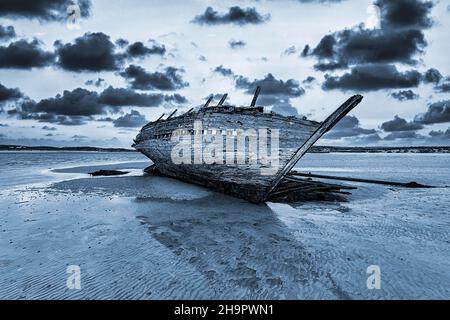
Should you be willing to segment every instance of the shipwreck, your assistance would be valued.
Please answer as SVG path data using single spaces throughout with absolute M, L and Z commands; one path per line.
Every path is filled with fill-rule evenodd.
M 237 197 L 256 203 L 277 199 L 288 200 L 302 199 L 315 193 L 325 191 L 347 193 L 341 189 L 353 189 L 350 187 L 328 184 L 300 177 L 291 171 L 297 163 L 316 142 L 362 101 L 363 97 L 359 95 L 352 96 L 322 122 L 318 122 L 292 116 L 285 116 L 268 110 L 256 104 L 260 91 L 258 86 L 250 106 L 234 106 L 225 104 L 227 94 L 224 95 L 217 105 L 211 105 L 213 96 L 200 108 L 190 110 L 176 117 L 176 110 L 163 120 L 164 113 L 160 118 L 145 125 L 134 140 L 133 147 L 149 158 L 154 164 L 145 170 L 151 172 L 207 187 Z

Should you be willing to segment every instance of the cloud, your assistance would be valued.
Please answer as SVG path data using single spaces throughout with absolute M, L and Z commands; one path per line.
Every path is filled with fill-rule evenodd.
M 338 3 L 346 0 L 297 0 L 298 2 L 305 3 Z
M 23 120 L 35 120 L 39 122 L 54 123 L 62 125 L 71 126 L 76 126 L 86 124 L 86 122 L 90 118 L 83 116 L 71 116 L 59 115 L 52 113 L 37 113 L 30 111 L 29 107 L 32 105 L 36 105 L 34 101 L 28 101 L 29 106 L 25 106 L 23 105 L 19 108 L 13 109 L 8 111 L 8 116 L 16 116 Z
M 374 3 L 380 9 L 380 28 L 367 28 L 364 23 L 352 28 L 334 32 L 324 36 L 314 48 L 306 44 L 300 56 L 317 58 L 317 63 L 313 66 L 317 70 L 323 72 L 351 68 L 362 68 L 366 65 L 378 65 L 385 64 L 388 69 L 392 63 L 400 63 L 415 66 L 418 62 L 416 56 L 423 53 L 427 43 L 422 29 L 432 26 L 431 11 L 434 4 L 430 1 L 414 0 L 400 0 L 396 1 L 378 0 Z M 372 89 L 371 85 L 366 86 L 363 84 L 357 87 Z M 388 82 L 388 88 L 393 86 Z M 393 87 L 405 87 L 402 85 Z
M 38 0 L 28 1 L 6 0 L 2 0 L 0 3 L 0 16 L 11 18 L 22 18 L 37 19 L 41 21 L 67 21 L 67 15 L 66 11 L 68 7 L 75 3 L 71 0 Z M 81 17 L 89 17 L 91 6 L 90 0 L 79 0 L 75 2 L 80 8 L 80 13 Z
M 147 94 L 142 93 L 138 93 L 131 89 L 123 88 L 114 88 L 110 86 L 102 92 L 99 96 L 98 103 L 111 106 L 129 106 L 152 107 L 156 107 L 160 106 L 164 102 L 170 102 L 180 104 L 187 102 L 187 100 L 185 97 L 178 94 L 172 95 L 164 95 L 159 93 Z
M 53 98 L 42 99 L 41 101 L 37 102 L 27 99 L 16 106 L 16 108 L 8 111 L 9 116 L 16 116 L 23 120 L 32 119 L 40 122 L 57 123 L 63 125 L 81 125 L 94 118 L 94 116 L 103 115 L 109 113 L 116 113 L 120 111 L 121 107 L 127 106 L 144 107 L 158 107 L 164 103 L 177 104 L 181 104 L 187 102 L 186 98 L 178 94 L 171 95 L 155 94 L 145 94 L 139 93 L 127 88 L 114 88 L 110 86 L 101 93 L 80 88 L 71 91 L 67 90 Z
M 433 103 L 428 106 L 428 110 L 424 113 L 420 114 L 415 117 L 414 122 L 421 124 L 432 124 L 450 122 L 450 100 L 445 100 Z
M 312 83 L 316 81 L 316 78 L 312 76 L 309 76 L 303 80 L 302 83 L 308 87 L 311 86 Z
M 65 90 L 62 95 L 57 95 L 56 97 L 44 99 L 36 103 L 24 104 L 25 111 L 36 113 L 45 113 L 69 116 L 92 116 L 106 113 L 106 109 L 104 105 L 100 104 L 98 94 L 95 92 L 80 88 L 78 88 L 72 91 Z
M 201 25 L 208 25 L 231 24 L 239 25 L 241 26 L 249 24 L 260 24 L 265 22 L 270 19 L 270 14 L 262 15 L 257 12 L 256 8 L 242 8 L 238 6 L 233 6 L 228 9 L 228 12 L 222 13 L 215 11 L 212 7 L 208 7 L 203 14 L 196 16 L 191 22 Z
M 87 136 L 81 135 L 73 135 L 71 138 L 75 140 L 83 140 L 88 138 Z
M 228 44 L 229 44 L 230 48 L 235 49 L 240 49 L 246 46 L 246 42 L 245 42 L 241 40 L 237 40 L 231 39 L 233 40 L 230 40 Z
M 387 132 L 409 131 L 416 131 L 422 129 L 423 129 L 423 125 L 420 124 L 415 122 L 408 122 L 404 119 L 396 115 L 393 120 L 392 120 L 382 123 L 381 128 L 382 129 Z
M 72 91 L 65 90 L 62 95 L 57 95 L 56 97 L 44 99 L 38 102 L 31 100 L 27 100 L 23 102 L 14 109 L 8 111 L 9 116 L 16 116 L 24 120 L 35 120 L 39 122 L 56 123 L 62 125 L 70 126 L 83 125 L 95 115 L 105 114 L 108 110 L 114 112 L 118 112 L 119 108 L 102 105 L 98 101 L 98 94 L 81 88 L 78 88 Z
M 448 77 L 444 80 L 446 81 L 441 82 L 440 84 L 435 86 L 435 90 L 442 93 L 450 92 L 450 77 Z
M 258 105 L 268 106 L 272 106 L 272 111 L 287 116 L 297 116 L 298 112 L 296 108 L 292 106 L 290 100 L 293 98 L 297 98 L 305 94 L 305 91 L 296 80 L 292 79 L 285 81 L 276 79 L 271 73 L 267 74 L 263 79 L 255 79 L 252 81 L 241 75 L 237 75 L 231 70 L 221 65 L 212 70 L 214 72 L 220 74 L 226 77 L 229 77 L 235 80 L 235 87 L 238 89 L 242 89 L 248 94 L 254 94 L 256 87 L 261 86 L 261 92 L 258 101 Z
M 448 143 L 448 142 L 450 139 L 450 128 L 449 128 L 445 131 L 440 130 L 436 131 L 430 131 L 429 133 L 430 138 L 431 136 L 431 140 L 442 140 Z
M 422 52 L 426 45 L 424 35 L 421 30 L 401 30 L 365 29 L 361 26 L 353 29 L 349 29 L 324 36 L 316 47 L 313 50 L 306 46 L 302 54 L 304 56 L 313 56 L 319 59 L 319 63 L 315 64 L 315 69 L 320 71 L 338 69 L 353 65 L 368 63 L 388 63 L 399 62 L 412 65 L 417 62 L 412 56 Z
M 418 28 L 416 29 L 428 28 L 432 26 L 433 22 L 432 18 L 429 16 L 434 5 L 433 1 L 411 0 L 397 0 L 393 1 L 389 0 L 377 0 L 374 4 L 380 8 L 381 27 L 386 29 L 403 28 Z
M 101 78 L 96 79 L 98 80 L 89 80 L 85 82 L 85 85 L 93 85 L 97 87 L 101 87 L 101 86 L 105 85 L 105 79 Z
M 41 128 L 42 130 L 51 131 L 55 131 L 58 129 L 54 127 L 50 127 L 46 125 Z
M 16 37 L 16 35 L 15 30 L 13 26 L 6 26 L 0 25 L 0 41 L 3 41 L 11 39 Z
M 164 45 L 160 44 L 155 41 L 151 41 L 151 46 L 149 47 L 145 45 L 141 42 L 134 42 L 133 44 L 129 45 L 126 51 L 127 58 L 144 57 L 150 55 L 163 55 L 166 53 L 166 49 Z
M 36 40 L 29 42 L 25 40 L 19 40 L 11 43 L 7 46 L 0 46 L 0 68 L 8 68 L 29 69 L 35 67 L 42 67 L 47 66 L 53 63 L 54 59 L 53 53 L 47 52 L 40 48 L 40 43 Z
M 99 102 L 106 105 L 117 106 L 159 106 L 163 101 L 165 97 L 161 94 L 142 94 L 138 93 L 133 90 L 125 88 L 114 88 L 110 86 L 101 93 L 99 97 Z
M 439 71 L 437 69 L 431 68 L 432 69 L 428 69 L 423 76 L 423 81 L 426 83 L 431 83 L 438 84 L 441 80 L 443 77 Z
M 389 88 L 402 88 L 417 87 L 421 81 L 422 76 L 419 72 L 414 70 L 402 72 L 399 72 L 394 65 L 366 65 L 356 66 L 348 73 L 338 76 L 325 75 L 326 80 L 321 87 L 325 90 L 340 89 L 345 91 L 350 90 L 368 91 Z
M 283 51 L 282 55 L 287 56 L 295 54 L 297 54 L 298 50 L 296 47 L 296 46 L 293 45 Z
M 125 39 L 121 38 L 120 38 L 116 40 L 115 43 L 118 47 L 122 48 L 126 47 L 129 43 L 129 41 Z
M 226 68 L 222 65 L 220 65 L 213 69 L 213 72 L 220 74 L 223 76 L 228 77 L 235 77 L 235 75 L 233 71 L 231 69 L 227 68 Z
M 115 53 L 115 45 L 111 42 L 110 37 L 103 33 L 100 32 L 96 33 L 85 33 L 82 37 L 76 38 L 74 43 L 63 44 L 59 41 L 55 42 L 56 51 L 59 65 L 64 69 L 77 72 L 84 71 L 100 71 L 117 70 L 121 63 L 121 55 Z
M 354 116 L 346 116 L 340 120 L 324 137 L 326 139 L 338 139 L 351 137 L 369 135 L 373 135 L 377 134 L 375 129 L 365 129 L 360 126 L 360 123 L 358 118 Z
M 183 70 L 172 67 L 165 68 L 163 72 L 148 72 L 140 66 L 130 65 L 124 70 L 126 71 L 120 73 L 123 77 L 129 81 L 132 87 L 132 88 L 142 90 L 151 90 L 155 89 L 164 90 L 175 90 L 187 87 L 190 83 L 185 82 L 180 74 Z
M 131 110 L 131 112 L 124 115 L 113 121 L 114 126 L 117 127 L 140 127 L 144 125 L 144 124 L 148 122 L 145 117 L 145 116 L 141 114 L 137 111 L 135 110 Z
M 449 92 L 450 92 L 450 77 L 448 77 L 444 78 L 440 72 L 436 69 L 432 68 L 428 70 L 427 70 L 425 74 L 423 76 L 423 82 L 426 83 L 430 83 L 435 85 L 434 89 L 438 92 L 444 93 Z
M 242 76 L 238 76 L 236 80 L 236 87 L 239 89 L 245 89 L 248 94 L 253 94 L 257 86 L 259 86 L 262 88 L 261 92 L 261 96 L 268 95 L 278 96 L 282 95 L 288 97 L 293 98 L 302 96 L 305 92 L 303 88 L 301 88 L 299 82 L 293 79 L 290 79 L 285 81 L 276 79 L 270 72 L 264 78 L 260 79 L 255 79 L 251 82 L 249 79 Z
M 420 96 L 409 89 L 410 90 L 403 90 L 396 92 L 390 94 L 391 97 L 400 101 L 413 100 L 418 99 Z
M 169 102 L 177 104 L 183 104 L 188 102 L 188 99 L 185 97 L 177 93 L 176 93 L 172 95 L 166 95 L 164 99 L 167 102 Z
M 391 133 L 385 137 L 384 136 L 384 140 L 388 140 L 390 141 L 402 139 L 415 140 L 422 139 L 426 138 L 422 135 L 421 135 L 414 131 L 397 131 Z
M 273 102 L 273 107 L 272 105 L 271 111 L 282 115 L 285 116 L 299 116 L 298 110 L 290 104 L 290 99 L 280 99 Z
M 0 82 L 0 104 L 3 102 L 18 99 L 24 96 L 23 95 L 18 88 L 8 88 L 3 85 Z
M 258 105 L 268 106 L 272 106 L 272 111 L 287 116 L 295 116 L 299 114 L 296 108 L 292 106 L 290 100 L 293 98 L 297 98 L 305 94 L 305 91 L 295 79 L 289 79 L 285 81 L 276 79 L 270 72 L 264 78 L 260 79 L 249 80 L 248 78 L 241 76 L 234 76 L 235 80 L 235 85 L 237 89 L 243 89 L 248 94 L 254 94 L 256 87 L 261 86 L 261 92 L 258 101 Z

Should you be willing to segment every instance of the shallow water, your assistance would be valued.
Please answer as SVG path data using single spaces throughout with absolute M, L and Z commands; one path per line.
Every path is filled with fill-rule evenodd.
M 404 299 L 450 298 L 450 221 L 448 210 L 450 203 L 450 176 L 450 154 L 308 154 L 298 165 L 297 169 L 306 172 L 423 183 L 440 186 L 434 189 L 406 189 L 358 183 L 347 202 L 310 202 L 304 203 L 255 205 L 202 188 L 162 177 L 143 176 L 139 171 L 150 163 L 139 153 L 1 153 L 0 192 L 2 203 L 0 210 L 0 299 L 76 299 L 80 298 L 157 299 L 235 298 L 240 299 Z M 69 290 L 66 285 L 68 264 L 81 267 L 81 290 Z M 86 173 L 101 168 L 118 168 L 133 171 L 129 175 L 117 177 L 88 177 Z M 367 268 L 372 264 L 381 268 L 381 290 L 367 289 Z
M 108 163 L 116 163 L 134 161 L 147 161 L 146 157 L 139 153 L 82 152 L 42 152 L 38 151 L 34 152 L 21 152 L 0 152 L 0 184 L 0 188 L 4 189 L 21 185 L 26 186 L 35 183 L 55 181 L 56 176 L 49 171 L 53 169 L 80 166 L 88 164 L 91 166 Z

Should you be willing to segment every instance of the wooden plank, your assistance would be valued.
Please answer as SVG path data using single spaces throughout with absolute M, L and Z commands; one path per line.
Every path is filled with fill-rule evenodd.
M 312 184 L 324 184 L 323 182 L 308 180 L 306 180 L 295 178 L 296 174 L 291 172 L 290 172 L 288 176 L 285 177 L 285 179 L 294 181 L 298 181 L 299 180 L 303 182 L 307 181 Z M 329 184 L 327 183 L 326 185 L 334 187 L 341 189 L 354 190 L 358 188 L 352 186 L 348 186 L 333 184 Z M 311 178 L 313 177 L 309 176 L 307 176 Z
M 332 176 L 313 174 L 307 173 L 291 172 L 290 175 L 305 177 L 326 179 L 346 181 L 378 184 L 396 186 L 404 187 L 409 188 L 434 188 L 433 186 L 423 185 L 416 182 L 402 183 L 404 182 L 396 182 L 380 180 L 365 179 L 344 177 Z

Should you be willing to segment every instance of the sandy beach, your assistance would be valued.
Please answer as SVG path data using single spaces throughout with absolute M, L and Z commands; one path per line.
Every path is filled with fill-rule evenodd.
M 0 210 L 0 298 L 5 299 L 408 299 L 450 298 L 450 218 L 448 214 L 449 188 L 410 190 L 363 184 L 358 184 L 347 202 L 312 202 L 292 204 L 271 203 L 257 205 L 168 178 L 144 175 L 141 170 L 149 164 L 143 159 L 130 159 L 126 161 L 114 161 L 65 167 L 38 169 L 48 177 L 45 181 L 27 185 L 4 186 L 1 190 L 2 206 Z M 366 174 L 365 155 L 332 155 L 337 161 L 329 162 L 330 155 L 314 154 L 307 157 L 301 164 L 306 171 L 329 172 L 358 176 Z M 66 267 L 77 264 L 81 270 L 81 290 L 68 290 Z M 381 268 L 381 290 L 367 289 L 367 267 L 376 264 Z M 447 178 L 437 172 L 432 177 L 426 169 L 410 173 L 422 182 L 445 186 Z M 118 177 L 89 177 L 86 173 L 100 168 L 127 170 L 130 174 Z M 421 158 L 416 162 L 425 165 L 425 159 L 446 166 L 450 159 L 449 155 L 410 155 Z M 373 176 L 380 177 L 391 174 L 375 168 Z M 413 168 L 415 162 L 404 155 L 396 160 L 407 161 Z M 360 160 L 346 167 L 348 156 Z M 369 155 L 382 160 L 383 155 Z

